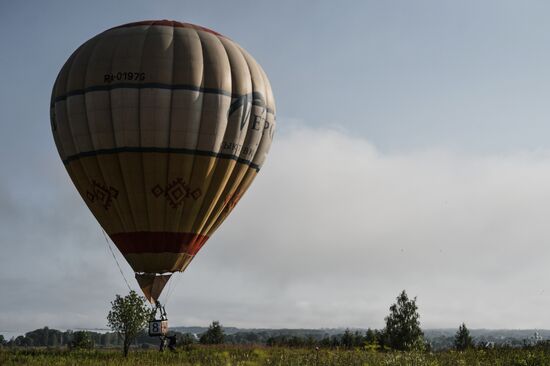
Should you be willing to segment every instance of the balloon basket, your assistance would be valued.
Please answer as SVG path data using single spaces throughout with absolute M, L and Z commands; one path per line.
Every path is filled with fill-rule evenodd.
M 152 337 L 156 337 L 165 336 L 168 332 L 168 321 L 166 320 L 155 319 L 149 321 L 148 335 Z
M 162 337 L 167 335 L 168 331 L 168 319 L 164 307 L 158 301 L 155 307 L 152 312 L 151 317 L 148 324 L 148 335 L 152 337 Z M 157 317 L 157 312 L 159 316 Z

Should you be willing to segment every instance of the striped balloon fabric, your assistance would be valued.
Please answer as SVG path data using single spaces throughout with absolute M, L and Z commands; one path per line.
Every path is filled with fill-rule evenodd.
M 53 136 L 62 160 L 74 184 L 89 208 L 136 273 L 136 278 L 150 302 L 156 301 L 172 272 L 184 270 L 196 254 L 232 210 L 253 181 L 263 164 L 271 144 L 275 127 L 275 103 L 267 76 L 255 60 L 235 42 L 211 30 L 191 24 L 163 20 L 132 23 L 110 29 L 90 39 L 73 53 L 60 71 L 53 88 L 50 113 Z

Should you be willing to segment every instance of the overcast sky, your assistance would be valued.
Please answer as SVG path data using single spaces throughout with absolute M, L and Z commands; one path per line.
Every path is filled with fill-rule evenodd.
M 55 149 L 49 125 L 49 101 L 52 84 L 66 58 L 84 41 L 112 26 L 143 19 L 172 19 L 210 27 L 238 42 L 258 60 L 270 78 L 277 103 L 278 131 L 269 157 L 255 183 L 223 226 L 209 241 L 185 273 L 173 281 L 167 306 L 172 325 L 207 325 L 214 319 L 232 327 L 382 327 L 388 308 L 402 289 L 417 297 L 423 328 L 456 327 L 464 321 L 471 328 L 549 328 L 550 284 L 550 66 L 550 3 L 546 1 L 230 1 L 108 1 L 0 1 L 0 108 L 2 112 L 0 140 L 0 333 L 19 333 L 45 326 L 56 328 L 104 328 L 110 300 L 128 291 L 96 222 L 73 187 Z M 117 255 L 132 286 L 137 289 L 130 267 Z

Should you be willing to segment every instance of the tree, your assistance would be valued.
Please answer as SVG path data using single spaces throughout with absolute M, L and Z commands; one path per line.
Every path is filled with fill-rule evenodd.
M 199 342 L 202 344 L 220 344 L 224 343 L 225 335 L 222 327 L 218 321 L 214 321 L 209 327 L 207 331 L 200 336 Z
M 0 334 L 0 347 L 6 345 L 7 343 L 3 335 Z
M 32 339 L 21 335 L 16 338 L 15 338 L 14 342 L 13 342 L 15 346 L 26 347 L 32 347 L 33 345 L 33 341 Z
M 341 338 L 342 347 L 350 349 L 351 348 L 354 346 L 354 341 L 352 332 L 348 329 L 347 328 Z
M 409 299 L 404 289 L 396 299 L 398 302 L 390 306 L 390 314 L 385 318 L 386 326 L 384 330 L 384 334 L 389 346 L 393 349 L 405 351 L 424 349 L 424 342 L 423 333 L 420 327 L 418 309 L 416 302 L 416 297 L 413 299 Z
M 368 344 L 376 344 L 377 342 L 377 335 L 375 331 L 370 328 L 368 328 L 365 335 L 365 342 Z
M 368 328 L 363 339 L 363 345 L 364 349 L 372 352 L 373 351 L 377 351 L 381 349 L 382 348 L 383 350 L 383 341 L 379 339 L 379 331 Z
M 73 333 L 73 337 L 70 343 L 69 342 L 69 347 L 72 349 L 90 349 L 94 347 L 94 343 L 91 336 L 89 332 L 85 331 L 77 331 Z
M 151 315 L 151 310 L 147 307 L 145 298 L 139 296 L 133 289 L 128 295 L 124 297 L 117 295 L 114 301 L 111 302 L 111 309 L 107 317 L 109 327 L 118 334 L 123 341 L 123 352 L 125 357 L 127 357 L 130 345 L 135 340 L 137 336 L 145 327 Z
M 62 332 L 58 330 L 54 329 L 49 329 L 47 326 L 39 329 L 25 333 L 25 337 L 30 338 L 34 347 L 38 346 L 55 347 L 60 346 L 62 336 Z
M 456 334 L 455 335 L 454 342 L 454 346 L 457 351 L 463 351 L 470 348 L 473 348 L 474 346 L 473 340 L 471 336 L 469 331 L 464 323 L 461 324 Z
M 195 339 L 192 334 L 186 333 L 183 334 L 179 333 L 177 339 L 177 344 L 181 346 L 181 347 L 188 348 L 194 343 L 195 343 Z
M 376 341 L 380 349 L 383 350 L 389 349 L 389 344 L 387 335 L 385 329 L 375 329 L 374 332 Z

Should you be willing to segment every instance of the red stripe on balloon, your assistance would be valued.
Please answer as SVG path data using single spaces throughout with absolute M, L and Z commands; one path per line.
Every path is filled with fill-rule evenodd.
M 129 232 L 109 235 L 122 254 L 139 253 L 185 253 L 191 255 L 195 255 L 209 238 L 208 236 L 192 233 L 166 232 Z
M 189 23 L 184 23 L 175 21 L 165 20 L 145 20 L 147 21 L 142 21 L 129 23 L 114 27 L 110 29 L 125 28 L 130 27 L 147 25 L 152 26 L 169 26 L 177 28 L 190 28 L 207 32 L 220 36 L 225 37 L 221 34 L 208 28 Z

